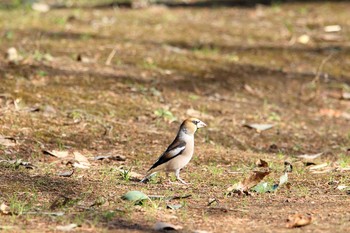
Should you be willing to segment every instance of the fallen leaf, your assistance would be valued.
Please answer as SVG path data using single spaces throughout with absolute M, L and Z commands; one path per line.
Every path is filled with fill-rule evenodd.
M 191 193 L 186 195 L 180 196 L 172 196 L 156 195 L 148 195 L 148 197 L 152 200 L 164 200 L 168 201 L 173 200 L 184 199 L 192 197 Z
M 137 202 L 145 200 L 149 200 L 149 197 L 145 194 L 143 192 L 137 191 L 130 191 L 128 192 L 121 197 L 124 200 L 132 201 Z
M 62 226 L 58 226 L 57 225 L 56 230 L 63 231 L 71 231 L 79 225 L 75 224 L 69 224 L 67 225 Z
M 326 162 L 318 165 L 309 166 L 308 169 L 311 170 L 316 170 L 324 168 L 328 166 L 328 163 Z
M 65 177 L 70 177 L 74 174 L 74 170 L 70 170 L 72 171 L 67 171 L 59 173 L 58 176 Z
M 48 4 L 36 2 L 32 4 L 32 9 L 39 12 L 44 12 L 44 13 L 49 11 L 50 10 L 50 6 Z
M 62 216 L 66 213 L 62 212 L 26 212 L 26 214 L 39 215 L 43 215 L 58 216 L 56 217 L 61 216 Z
M 288 173 L 291 172 L 292 172 L 292 166 L 289 162 L 285 161 L 284 164 L 285 169 L 284 170 L 284 174 L 280 176 L 279 181 L 279 183 L 275 184 L 266 182 L 262 182 L 258 184 L 251 189 L 252 190 L 259 193 L 273 192 L 275 191 L 283 185 L 288 182 Z
M 343 92 L 341 98 L 342 99 L 346 100 L 350 100 L 350 92 Z
M 215 203 L 219 203 L 219 201 L 215 198 L 209 198 L 207 206 L 210 206 L 214 204 Z
M 117 161 L 125 161 L 126 159 L 126 157 L 122 155 L 107 155 L 105 156 L 98 156 L 94 157 L 94 160 L 103 160 L 107 159 Z
M 2 162 L 14 165 L 16 169 L 17 168 L 20 166 L 23 166 L 28 169 L 35 169 L 33 168 L 37 167 L 29 162 L 22 161 L 22 159 L 15 159 L 13 160 L 0 160 L 0 162 Z
M 297 38 L 297 42 L 303 44 L 308 44 L 310 41 L 310 36 L 306 35 L 305 33 L 304 35 L 302 35 Z
M 288 228 L 292 228 L 305 226 L 311 223 L 312 219 L 313 218 L 309 215 L 295 214 L 288 217 L 286 227 Z
M 11 147 L 16 145 L 16 140 L 14 138 L 10 137 L 8 137 L 0 135 L 0 145 L 8 147 Z
M 46 154 L 59 158 L 66 158 L 69 154 L 69 152 L 67 151 L 60 151 L 54 150 L 50 151 L 46 150 L 43 150 L 43 153 Z
M 16 48 L 12 47 L 8 49 L 6 53 L 6 60 L 10 63 L 16 63 L 21 60 L 22 60 L 22 58 L 18 53 Z
M 270 184 L 267 182 L 262 182 L 258 184 L 251 189 L 252 190 L 258 193 L 262 193 L 273 192 L 278 188 L 278 184 L 272 185 L 274 184 Z
M 260 171 L 253 171 L 250 175 L 250 176 L 246 178 L 242 181 L 234 185 L 227 190 L 229 191 L 238 191 L 242 193 L 244 193 L 259 183 L 263 178 L 269 174 L 270 174 L 270 170 L 268 169 L 264 169 Z
M 90 165 L 87 165 L 76 162 L 74 162 L 73 165 L 73 167 L 78 168 L 85 169 L 89 169 L 90 167 Z
M 332 172 L 334 169 L 332 167 L 328 167 L 322 170 L 315 170 L 311 171 L 311 173 L 316 174 L 320 174 Z
M 167 204 L 167 209 L 168 209 L 176 210 L 181 208 L 184 206 L 181 204 Z
M 327 32 L 338 32 L 342 30 L 341 26 L 339 25 L 328 25 L 324 27 L 324 31 Z
M 154 227 L 154 230 L 159 231 L 164 231 L 168 230 L 177 231 L 183 229 L 183 227 L 178 225 L 174 225 L 169 223 L 161 222 L 157 222 Z
M 349 188 L 349 186 L 344 185 L 340 185 L 336 188 L 339 190 L 343 190 Z
M 73 163 L 73 166 L 79 168 L 86 169 L 90 168 L 91 164 L 90 163 L 86 157 L 80 153 L 75 151 L 76 152 L 73 152 L 74 157 L 76 161 L 76 162 Z
M 279 187 L 288 182 L 288 173 L 286 172 L 280 177 L 278 187 Z
M 256 162 L 256 166 L 259 167 L 268 167 L 268 163 L 265 161 L 261 159 L 260 159 Z
M 307 168 L 309 169 L 311 173 L 316 174 L 321 174 L 330 172 L 334 170 L 335 169 L 331 166 L 326 162 L 327 163 L 323 163 L 318 165 L 312 165 Z
M 315 159 L 319 157 L 324 153 L 322 151 L 321 153 L 313 154 L 307 154 L 299 155 L 296 157 L 301 158 L 311 160 Z
M 62 212 L 42 212 L 41 214 L 45 215 L 56 216 L 62 216 L 66 213 Z
M 3 202 L 0 206 L 0 213 L 4 215 L 8 215 L 11 214 L 10 209 L 11 208 L 4 203 Z
M 261 132 L 272 128 L 273 127 L 275 126 L 272 124 L 245 124 L 242 126 L 249 128 L 254 129 L 258 132 Z

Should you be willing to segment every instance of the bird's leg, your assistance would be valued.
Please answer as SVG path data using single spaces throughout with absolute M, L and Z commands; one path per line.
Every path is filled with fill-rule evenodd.
M 183 184 L 187 185 L 187 183 L 180 178 L 180 169 L 177 169 L 175 172 L 176 177 L 178 181 L 179 181 Z

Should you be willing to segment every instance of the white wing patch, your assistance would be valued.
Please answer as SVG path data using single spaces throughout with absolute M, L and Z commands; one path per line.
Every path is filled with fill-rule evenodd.
M 168 151 L 168 153 L 171 157 L 175 156 L 181 152 L 181 151 L 185 149 L 186 146 L 180 146 L 182 147 L 177 147 L 170 151 Z

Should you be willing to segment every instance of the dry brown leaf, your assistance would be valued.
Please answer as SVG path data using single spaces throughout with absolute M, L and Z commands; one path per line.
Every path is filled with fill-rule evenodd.
M 245 124 L 242 126 L 252 129 L 254 129 L 259 133 L 266 130 L 270 129 L 275 126 L 272 124 Z
M 288 228 L 292 228 L 305 226 L 311 223 L 312 221 L 312 217 L 310 215 L 306 215 L 298 214 L 299 213 L 292 215 L 288 217 L 286 227 Z
M 296 157 L 308 160 L 312 160 L 317 158 L 321 156 L 323 153 L 322 151 L 321 153 L 313 154 L 307 154 L 299 155 Z
M 334 166 L 330 165 L 327 163 L 321 163 L 323 164 L 316 165 L 312 165 L 307 168 L 309 169 L 311 173 L 316 174 L 321 174 L 330 172 L 334 170 L 335 168 Z
M 256 166 L 259 167 L 268 167 L 268 163 L 265 161 L 261 159 L 260 159 L 256 162 Z
M 327 32 L 338 32 L 342 30 L 341 26 L 339 25 L 328 25 L 324 27 L 324 31 Z
M 261 180 L 271 172 L 269 168 L 265 168 L 257 171 L 253 171 L 250 175 L 250 176 L 246 178 L 242 181 L 232 186 L 227 190 L 229 191 L 234 191 L 234 190 L 242 192 L 246 192 L 251 188 L 258 184 Z
M 328 163 L 326 162 L 318 165 L 313 165 L 308 167 L 309 170 L 315 170 L 322 169 L 328 166 Z
M 3 202 L 0 206 L 0 213 L 4 215 L 8 215 L 11 214 L 10 209 L 11 208 L 4 203 Z
M 75 158 L 75 160 L 79 162 L 79 163 L 83 163 L 90 164 L 90 163 L 86 157 L 79 152 L 75 152 L 77 151 L 73 152 L 73 154 Z
M 79 168 L 86 169 L 90 168 L 91 164 L 90 163 L 86 157 L 80 153 L 75 151 L 76 152 L 73 152 L 74 157 L 76 161 L 73 165 L 75 167 Z
M 68 151 L 64 151 L 52 150 L 53 151 L 44 150 L 43 152 L 44 154 L 48 154 L 55 157 L 60 158 L 66 158 L 69 154 L 69 152 Z
M 244 182 L 241 182 L 241 188 L 240 190 L 244 191 L 248 191 L 249 189 L 253 187 L 260 182 L 263 178 L 269 174 L 270 174 L 270 170 L 268 169 L 264 171 L 253 171 L 253 173 L 247 178 L 242 181 Z

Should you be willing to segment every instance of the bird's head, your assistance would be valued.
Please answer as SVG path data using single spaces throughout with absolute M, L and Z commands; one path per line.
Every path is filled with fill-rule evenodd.
M 198 119 L 194 118 L 188 118 L 182 123 L 181 128 L 183 130 L 188 134 L 194 134 L 197 130 L 197 129 L 208 126 L 205 123 Z

